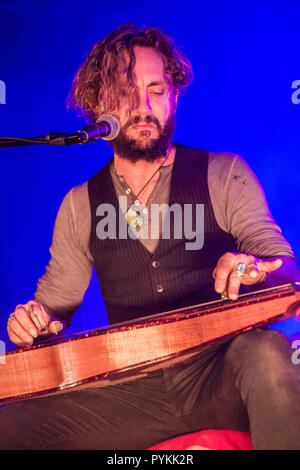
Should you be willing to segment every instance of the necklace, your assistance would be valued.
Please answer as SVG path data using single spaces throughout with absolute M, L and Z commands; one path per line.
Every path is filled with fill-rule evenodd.
M 169 155 L 167 155 L 161 164 L 152 175 L 149 179 L 135 196 L 131 189 L 128 185 L 124 183 L 123 179 L 117 173 L 115 169 L 114 170 L 120 182 L 125 189 L 125 193 L 131 197 L 133 203 L 129 208 L 126 213 L 125 217 L 128 224 L 134 228 L 139 230 L 142 226 L 144 222 L 143 211 L 143 206 L 139 199 L 140 196 L 154 177 L 164 164 L 166 161 Z

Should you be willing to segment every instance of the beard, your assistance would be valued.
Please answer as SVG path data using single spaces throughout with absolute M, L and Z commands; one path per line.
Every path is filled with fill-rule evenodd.
M 166 122 L 163 128 L 162 127 L 157 119 L 153 116 L 147 116 L 144 118 L 138 116 L 129 120 L 121 129 L 119 135 L 110 143 L 116 153 L 121 157 L 132 162 L 135 162 L 141 160 L 145 160 L 149 162 L 153 162 L 162 157 L 166 156 L 173 136 L 175 132 L 175 115 L 173 114 Z M 148 124 L 152 123 L 156 125 L 159 134 L 158 138 L 154 139 L 147 138 L 148 131 L 141 131 L 141 136 L 144 140 L 135 139 L 128 137 L 126 134 L 127 129 L 132 125 L 136 125 L 141 123 L 144 124 Z

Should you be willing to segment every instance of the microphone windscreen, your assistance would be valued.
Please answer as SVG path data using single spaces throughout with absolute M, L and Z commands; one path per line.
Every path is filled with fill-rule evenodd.
M 118 135 L 120 130 L 120 126 L 119 122 L 114 116 L 107 114 L 102 114 L 97 121 L 99 123 L 104 121 L 109 123 L 108 124 L 110 125 L 111 129 L 110 133 L 106 136 L 103 136 L 102 139 L 110 141 L 111 140 L 115 139 Z

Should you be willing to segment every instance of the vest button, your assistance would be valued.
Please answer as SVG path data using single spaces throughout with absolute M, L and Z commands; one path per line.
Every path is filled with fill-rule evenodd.
M 155 268 L 159 267 L 159 263 L 160 264 L 158 260 L 154 260 L 152 263 L 152 267 Z
M 158 293 L 162 293 L 164 290 L 163 286 L 162 285 L 158 285 L 156 286 L 156 290 Z

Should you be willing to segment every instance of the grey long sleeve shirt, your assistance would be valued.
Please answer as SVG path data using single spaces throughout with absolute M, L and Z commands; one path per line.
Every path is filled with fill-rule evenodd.
M 240 252 L 251 253 L 258 257 L 264 258 L 278 256 L 295 257 L 290 244 L 286 241 L 271 214 L 262 188 L 254 173 L 240 156 L 229 153 L 209 153 L 208 184 L 210 196 L 216 220 L 222 230 L 232 234 L 235 239 Z M 39 279 L 35 295 L 35 299 L 56 313 L 75 311 L 80 305 L 90 282 L 94 264 L 89 248 L 91 225 L 91 219 L 88 192 L 88 183 L 86 182 L 71 189 L 64 198 L 57 215 L 50 252 L 51 256 L 44 275 Z M 172 169 L 172 165 L 160 168 L 160 177 L 146 205 L 168 203 Z M 117 196 L 124 194 L 124 187 L 120 182 L 112 167 L 111 174 Z M 153 252 L 159 240 L 148 239 L 139 239 L 138 243 L 144 243 L 149 252 Z

